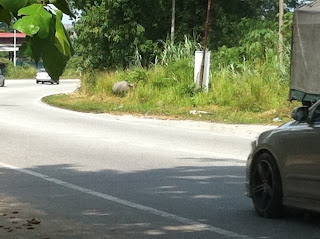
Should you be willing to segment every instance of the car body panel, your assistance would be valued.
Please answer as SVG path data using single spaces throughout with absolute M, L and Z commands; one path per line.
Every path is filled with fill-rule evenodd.
M 0 87 L 3 87 L 5 84 L 5 79 L 4 75 L 0 74 Z
M 251 197 L 250 186 L 250 175 L 252 162 L 263 152 L 269 152 L 274 158 L 277 164 L 280 174 L 282 182 L 283 204 L 287 206 L 320 211 L 320 149 L 319 145 L 320 139 L 320 100 L 309 109 L 309 117 L 308 122 L 291 121 L 273 130 L 267 131 L 260 134 L 252 144 L 252 149 L 247 161 L 246 174 L 247 178 L 246 182 L 247 196 Z

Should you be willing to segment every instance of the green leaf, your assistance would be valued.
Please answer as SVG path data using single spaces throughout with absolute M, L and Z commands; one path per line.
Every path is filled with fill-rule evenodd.
M 31 52 L 31 56 L 37 64 L 41 57 L 43 59 L 44 66 L 48 73 L 54 81 L 57 81 L 62 74 L 69 59 L 69 57 L 62 54 L 59 50 L 55 45 L 54 41 L 50 41 L 52 36 L 50 36 L 44 40 L 36 35 L 28 39 L 29 43 L 26 44 L 23 49 L 27 54 Z
M 62 17 L 62 13 L 60 10 L 56 10 L 56 28 L 55 41 L 55 45 L 59 50 L 61 53 L 67 56 L 71 56 L 71 49 L 70 44 L 66 36 L 64 27 L 62 23 L 61 24 Z
M 44 38 L 48 37 L 49 33 L 50 22 L 52 18 L 52 14 L 51 14 L 44 9 L 43 5 L 39 4 L 34 4 L 27 7 L 20 9 L 18 13 L 19 16 L 25 16 L 20 19 L 14 24 L 14 28 L 19 31 L 24 33 L 29 36 L 34 36 L 37 32 L 40 38 Z
M 44 65 L 45 68 L 53 80 L 55 81 L 59 80 L 59 78 L 62 74 L 69 59 L 69 57 L 63 54 L 58 50 L 54 44 L 48 44 L 45 51 L 42 53 L 42 57 Z
M 31 37 L 27 37 L 27 41 L 22 45 L 22 49 L 26 54 L 34 59 L 37 64 L 41 58 L 42 59 L 46 70 L 54 81 L 57 81 L 62 74 L 68 61 L 70 57 L 65 55 L 55 46 L 56 42 L 56 36 L 55 38 L 56 30 L 56 17 L 57 16 L 53 15 L 49 25 L 49 33 L 47 38 L 40 38 L 38 33 Z
M 27 5 L 27 0 L 0 0 L 0 5 L 1 5 L 8 11 L 14 13 L 12 14 L 16 14 L 19 10 Z
M 76 17 L 75 16 L 70 9 L 70 7 L 67 1 L 65 0 L 49 0 L 50 3 L 54 5 L 60 10 L 64 13 L 72 17 Z
M 11 15 L 9 11 L 5 9 L 0 5 L 0 22 L 4 22 L 8 24 L 9 25 L 11 21 Z
M 15 23 L 13 27 L 17 30 L 24 33 L 29 36 L 31 36 L 37 33 L 40 29 L 40 27 L 33 24 L 29 21 L 27 21 L 31 19 L 20 18 L 16 23 Z
M 31 57 L 35 62 L 37 65 L 40 60 L 41 56 L 41 50 L 42 48 L 38 46 L 42 46 L 41 45 L 41 43 L 40 44 L 39 43 L 36 37 L 32 38 L 33 37 L 27 37 L 27 40 L 23 42 L 22 47 L 21 45 L 20 50 L 24 52 L 27 56 Z

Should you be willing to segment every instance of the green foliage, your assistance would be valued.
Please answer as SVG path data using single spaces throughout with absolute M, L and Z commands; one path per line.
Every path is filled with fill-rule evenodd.
M 238 24 L 242 18 L 262 19 L 274 21 L 279 8 L 277 0 L 263 0 L 259 1 L 255 0 L 217 0 L 213 2 L 211 18 L 210 40 L 209 43 L 211 49 L 215 49 L 223 45 L 230 47 L 237 43 L 241 39 L 238 35 Z M 121 6 L 123 12 L 130 12 L 130 19 L 140 24 L 145 30 L 144 35 L 146 39 L 156 42 L 159 40 L 165 40 L 170 31 L 171 17 L 171 10 L 172 0 L 136 0 L 128 5 L 125 1 L 114 1 L 113 7 Z M 207 1 L 197 0 L 186 0 L 182 1 L 176 1 L 176 17 L 175 31 L 176 41 L 183 41 L 185 35 L 193 36 L 198 40 L 203 38 L 206 12 L 207 8 Z M 84 16 L 90 15 L 91 7 L 97 5 L 106 4 L 110 6 L 110 0 L 75 0 L 71 1 L 76 8 L 81 9 Z M 305 1 L 291 0 L 286 2 L 287 8 L 293 8 Z M 122 21 L 121 14 L 111 15 L 112 21 Z
M 17 66 L 15 67 L 12 62 L 6 59 L 2 58 L 0 58 L 0 61 L 6 65 L 4 72 L 6 79 L 31 79 L 35 78 L 35 76 L 38 70 L 33 66 L 27 63 L 25 63 L 21 66 Z
M 95 5 L 87 9 L 87 14 L 83 16 L 76 25 L 75 29 L 77 35 L 76 44 L 78 54 L 83 57 L 85 66 L 94 69 L 114 69 L 120 67 L 125 68 L 138 60 L 142 63 L 149 64 L 149 62 L 153 60 L 157 51 L 157 45 L 150 40 L 146 40 L 144 36 L 145 28 L 135 20 L 131 8 L 131 2 L 127 0 L 118 0 L 116 1 L 105 1 L 100 5 Z
M 239 42 L 238 46 L 229 48 L 223 45 L 217 52 L 212 52 L 211 67 L 211 87 L 207 92 L 203 92 L 195 87 L 193 80 L 193 52 L 197 45 L 186 39 L 185 43 L 172 44 L 167 42 L 159 60 L 160 64 L 155 64 L 151 69 L 147 70 L 140 67 L 107 75 L 90 77 L 83 82 L 81 91 L 86 94 L 103 99 L 113 97 L 111 89 L 115 81 L 126 79 L 137 85 L 121 100 L 124 110 L 135 110 L 144 112 L 150 110 L 163 112 L 165 109 L 172 108 L 206 109 L 214 106 L 219 107 L 229 107 L 237 111 L 260 113 L 275 109 L 282 109 L 285 105 L 289 83 L 288 77 L 289 67 L 289 51 L 285 52 L 284 63 L 280 64 L 277 51 L 278 47 L 277 29 L 271 22 L 255 21 L 243 18 L 239 25 L 239 29 L 242 29 L 243 40 Z M 292 23 L 288 14 L 285 28 Z M 285 44 L 290 44 L 289 40 L 285 38 Z M 285 33 L 286 38 L 290 38 L 290 34 Z
M 64 13 L 67 15 L 72 16 L 70 17 L 75 17 L 75 16 L 71 10 L 69 5 L 66 0 L 49 0 L 49 2 L 55 6 L 55 7 L 59 9 Z
M 56 10 L 56 28 L 55 41 L 55 45 L 59 50 L 60 52 L 69 57 L 73 56 L 72 55 L 72 50 L 69 43 L 70 40 L 67 37 L 65 33 L 65 30 L 62 23 L 61 24 L 62 17 L 62 13 L 60 10 Z
M 5 23 L 10 24 L 11 20 L 11 16 L 9 11 L 5 9 L 0 5 L 0 22 L 4 22 Z
M 80 75 L 81 77 L 83 73 L 83 69 L 80 67 L 82 62 L 83 61 L 81 57 L 74 55 L 75 56 L 71 57 L 67 64 L 67 65 L 64 72 L 62 76 L 64 78 L 80 78 Z
M 76 107 L 89 112 L 94 103 L 94 112 L 133 112 L 145 114 L 176 115 L 188 115 L 188 112 L 193 109 L 209 111 L 214 113 L 214 118 L 224 117 L 228 119 L 233 117 L 232 122 L 244 122 L 239 117 L 238 112 L 248 113 L 260 115 L 269 114 L 268 112 L 273 112 L 270 117 L 284 116 L 282 112 L 287 106 L 288 80 L 283 81 L 279 80 L 279 74 L 277 66 L 261 63 L 250 66 L 246 70 L 240 71 L 233 71 L 228 67 L 217 69 L 212 68 L 211 73 L 211 87 L 208 92 L 203 92 L 195 87 L 193 83 L 193 67 L 192 60 L 184 59 L 164 66 L 158 65 L 148 70 L 138 69 L 137 68 L 129 70 L 110 73 L 102 72 L 94 75 L 88 76 L 82 82 L 80 93 L 82 103 Z M 122 97 L 114 96 L 112 92 L 112 87 L 115 82 L 124 79 L 134 82 L 138 82 L 135 87 L 130 90 L 128 94 Z M 229 109 L 225 112 L 215 113 L 217 109 Z M 88 105 L 89 109 L 84 105 Z
M 76 23 L 76 30 L 77 36 L 76 45 L 77 53 L 84 58 L 84 66 L 93 69 L 106 69 L 125 68 L 129 66 L 149 66 L 153 63 L 165 63 L 171 61 L 172 56 L 178 56 L 170 52 L 178 51 L 180 47 L 167 42 L 163 45 L 170 31 L 171 19 L 171 6 L 172 0 L 137 0 L 133 2 L 126 0 L 101 0 L 97 1 L 91 0 L 83 0 L 81 1 L 72 1 L 77 8 L 82 9 L 83 16 L 80 21 Z M 261 1 L 251 0 L 218 0 L 213 2 L 209 35 L 209 49 L 215 50 L 224 45 L 228 48 L 233 47 L 240 47 L 246 44 L 247 37 L 251 41 L 255 40 L 253 45 L 245 49 L 246 53 L 251 52 L 255 55 L 261 55 L 266 47 L 273 50 L 272 46 L 265 45 L 268 40 L 274 43 L 273 34 L 277 26 L 275 20 L 278 2 L 274 0 L 265 0 Z M 185 36 L 191 36 L 198 43 L 197 47 L 201 48 L 201 40 L 203 39 L 207 2 L 198 0 L 176 1 L 175 43 L 184 44 Z M 295 6 L 297 1 L 293 0 L 286 4 L 291 7 Z M 260 44 L 260 40 L 264 40 L 264 45 Z
M 284 36 L 284 40 L 283 44 L 286 51 L 285 52 L 283 64 L 280 65 L 278 53 L 278 30 L 277 25 L 267 20 L 260 21 L 249 19 L 243 19 L 239 24 L 239 29 L 244 29 L 240 32 L 243 34 L 242 40 L 240 40 L 238 46 L 230 47 L 229 48 L 225 46 L 219 48 L 217 52 L 213 53 L 212 62 L 213 67 L 218 69 L 225 68 L 229 68 L 233 72 L 237 71 L 238 72 L 254 69 L 256 65 L 261 63 L 268 64 L 274 67 L 279 71 L 280 79 L 288 79 L 290 59 L 291 32 L 292 18 L 292 13 L 287 13 L 285 16 L 285 24 L 283 30 Z
M 9 12 L 10 12 L 15 15 L 17 14 L 20 9 L 27 6 L 28 2 L 27 0 L 0 0 L 0 5 L 4 7 L 3 8 Z M 33 1 L 33 3 L 35 2 L 37 1 Z
M 194 40 L 193 41 L 187 36 L 184 37 L 184 42 L 178 42 L 177 44 L 173 44 L 170 40 L 166 39 L 168 40 L 163 44 L 163 49 L 161 53 L 159 55 L 159 63 L 162 65 L 167 64 L 170 62 L 174 62 L 179 60 L 193 57 L 195 51 L 200 49 L 198 48 L 200 48 L 198 43 Z
M 34 4 L 24 8 L 19 9 L 18 16 L 25 16 L 21 18 L 15 23 L 14 28 L 19 31 L 24 33 L 29 36 L 32 36 L 38 33 L 39 38 L 47 38 L 49 34 L 49 29 L 52 16 L 49 12 L 44 9 L 42 4 Z
M 73 53 L 71 43 L 61 22 L 62 16 L 61 11 L 73 17 L 73 15 L 66 0 L 50 0 L 46 1 L 36 0 L 0 0 L 0 12 L 1 14 L 0 21 L 10 24 L 12 18 L 16 21 L 14 25 L 15 29 L 26 34 L 28 39 L 23 44 L 22 48 L 26 54 L 32 58 L 37 64 L 40 59 L 43 60 L 45 68 L 53 80 L 58 80 L 64 70 L 68 60 Z M 54 11 L 47 3 L 53 3 L 59 10 Z
M 218 0 L 214 2 L 214 19 L 212 26 L 213 33 L 210 40 L 211 58 L 210 87 L 208 91 L 204 92 L 196 88 L 193 82 L 193 57 L 195 49 L 202 49 L 198 41 L 198 34 L 202 34 L 206 6 L 206 2 L 190 0 L 181 1 L 177 3 L 177 37 L 175 43 L 165 42 L 169 28 L 170 1 L 159 1 L 159 13 L 163 14 L 162 8 L 167 8 L 167 14 L 162 23 L 154 19 L 160 16 L 149 7 L 154 5 L 153 0 L 147 2 L 138 0 L 130 5 L 128 0 L 100 0 L 93 6 L 86 6 L 84 15 L 78 26 L 77 33 L 80 41 L 77 42 L 80 55 L 78 59 L 82 66 L 101 69 L 126 68 L 125 70 L 99 72 L 94 71 L 83 78 L 80 92 L 73 97 L 80 97 L 79 109 L 99 112 L 135 112 L 144 114 L 179 115 L 187 115 L 190 109 L 213 111 L 215 117 L 223 121 L 233 117 L 233 122 L 244 122 L 237 118 L 240 112 L 255 115 L 260 119 L 263 115 L 282 116 L 288 107 L 286 103 L 289 85 L 289 68 L 291 36 L 292 13 L 286 13 L 285 18 L 285 25 L 282 30 L 285 37 L 283 44 L 285 49 L 284 61 L 280 63 L 278 55 L 278 26 L 274 20 L 277 2 L 273 0 L 265 1 L 246 0 L 242 1 L 235 0 L 227 1 Z M 115 81 L 126 80 L 136 85 L 125 95 L 120 97 L 112 95 L 112 87 Z M 144 11 L 149 21 L 138 15 Z M 159 24 L 167 24 L 163 33 Z M 193 38 L 183 38 L 188 32 Z M 154 22 L 154 36 L 150 26 Z M 78 1 L 79 6 L 85 1 Z M 142 7 L 142 1 L 147 5 Z M 137 5 L 142 9 L 137 11 Z M 146 7 L 151 11 L 145 11 Z M 143 68 L 147 64 L 149 68 Z

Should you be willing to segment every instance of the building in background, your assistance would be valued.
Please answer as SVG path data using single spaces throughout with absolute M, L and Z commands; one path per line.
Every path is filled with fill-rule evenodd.
M 9 60 L 12 60 L 16 65 L 16 54 L 19 50 L 19 49 L 22 44 L 26 39 L 26 35 L 23 33 L 17 33 L 13 32 L 15 33 L 0 33 L 0 52 L 9 52 L 8 56 L 9 58 Z

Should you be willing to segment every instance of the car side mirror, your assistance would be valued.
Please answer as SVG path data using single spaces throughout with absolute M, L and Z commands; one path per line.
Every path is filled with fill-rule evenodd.
M 291 114 L 292 118 L 297 121 L 300 122 L 306 122 L 308 118 L 309 108 L 305 106 L 301 106 L 303 107 L 298 107 L 293 110 Z

